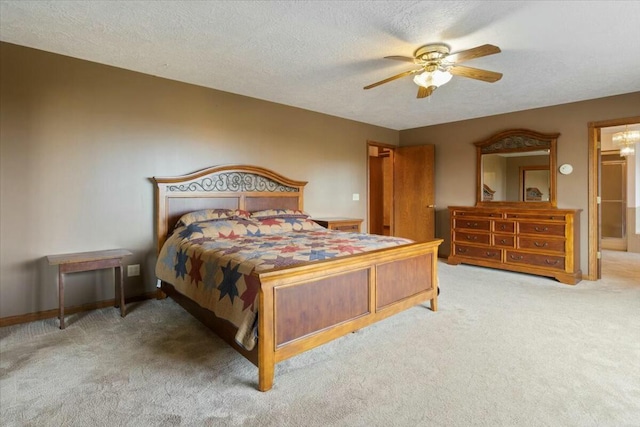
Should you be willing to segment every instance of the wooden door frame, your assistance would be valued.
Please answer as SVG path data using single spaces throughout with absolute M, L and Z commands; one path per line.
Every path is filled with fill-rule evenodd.
M 386 143 L 379 142 L 371 140 L 367 140 L 366 149 L 366 160 L 367 170 L 366 174 L 367 180 L 367 197 L 366 201 L 367 211 L 367 232 L 369 232 L 370 224 L 370 208 L 369 204 L 370 196 L 370 176 L 369 159 L 369 155 L 370 147 L 379 147 L 389 149 L 393 152 L 395 157 L 395 150 L 398 146 Z M 390 235 L 394 236 L 394 214 L 392 209 L 390 213 Z M 391 198 L 393 201 L 393 193 Z
M 600 259 L 597 257 L 601 246 L 600 241 L 599 204 L 596 202 L 599 195 L 599 188 L 600 178 L 599 171 L 600 155 L 598 143 L 598 134 L 602 128 L 640 123 L 640 116 L 632 117 L 593 122 L 588 122 L 588 133 L 589 139 L 588 144 L 588 271 L 587 280 L 597 280 L 601 278 Z

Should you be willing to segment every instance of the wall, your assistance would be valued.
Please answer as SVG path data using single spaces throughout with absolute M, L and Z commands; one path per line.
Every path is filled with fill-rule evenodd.
M 125 279 L 126 295 L 135 295 L 154 290 L 153 187 L 149 177 L 181 175 L 213 165 L 235 163 L 262 165 L 293 179 L 309 181 L 305 195 L 305 208 L 311 215 L 366 217 L 366 140 L 373 140 L 397 145 L 399 132 L 339 118 L 84 61 L 9 44 L 0 43 L 1 104 L 0 109 L 0 318 L 57 308 L 56 269 L 47 265 L 45 255 L 123 247 L 135 252 L 126 263 L 141 263 L 142 276 Z M 112 272 L 70 274 L 66 294 L 67 306 L 113 298 Z M 352 193 L 362 194 L 359 202 L 352 201 Z
M 588 270 L 588 122 L 600 121 L 637 116 L 640 112 L 640 92 L 628 94 L 486 117 L 463 121 L 407 130 L 400 132 L 400 145 L 434 144 L 436 148 L 436 236 L 446 239 L 440 249 L 440 256 L 448 256 L 450 248 L 449 220 L 447 205 L 475 206 L 476 176 L 476 152 L 473 142 L 485 139 L 495 133 L 512 128 L 526 128 L 544 133 L 560 133 L 557 150 L 557 164 L 570 163 L 575 167 L 571 175 L 557 175 L 557 199 L 559 208 L 582 208 L 580 233 L 581 239 L 581 268 L 584 275 Z

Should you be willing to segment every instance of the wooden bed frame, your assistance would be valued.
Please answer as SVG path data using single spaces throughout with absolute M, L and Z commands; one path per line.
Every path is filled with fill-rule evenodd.
M 275 364 L 428 300 L 432 311 L 437 311 L 437 249 L 442 240 L 438 239 L 321 261 L 309 262 L 256 274 L 260 281 L 258 321 L 258 346 L 249 352 L 235 342 L 236 328 L 175 290 L 171 284 L 161 282 L 161 291 L 170 296 L 258 367 L 259 375 L 258 390 L 266 391 L 272 388 Z M 208 208 L 236 208 L 251 211 L 280 208 L 303 209 L 303 192 L 306 182 L 291 180 L 267 169 L 253 166 L 229 165 L 208 168 L 188 175 L 176 177 L 154 177 L 158 252 L 166 239 L 169 232 L 183 213 Z

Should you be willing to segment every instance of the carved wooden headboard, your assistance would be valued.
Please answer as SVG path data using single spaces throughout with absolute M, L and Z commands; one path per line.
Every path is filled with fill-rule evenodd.
M 169 233 L 183 214 L 197 210 L 222 208 L 252 211 L 282 208 L 303 210 L 303 191 L 307 182 L 292 180 L 265 168 L 246 165 L 224 165 L 207 168 L 187 175 L 174 177 L 152 177 L 155 184 L 155 208 L 156 234 L 159 252 Z

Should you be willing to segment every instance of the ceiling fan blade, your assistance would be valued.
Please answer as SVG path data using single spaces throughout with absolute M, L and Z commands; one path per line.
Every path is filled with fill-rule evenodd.
M 497 81 L 502 78 L 502 73 L 485 70 L 464 66 L 459 66 L 455 65 L 447 69 L 451 74 L 455 75 L 474 79 L 492 83 Z
M 431 95 L 437 88 L 437 86 L 431 86 L 427 87 L 419 86 L 417 97 L 418 98 L 424 98 Z
M 421 70 L 410 70 L 405 72 L 404 72 L 388 78 L 372 84 L 364 87 L 363 89 L 368 89 L 373 88 L 388 82 L 407 76 L 415 73 Z
M 386 56 L 385 59 L 389 59 L 403 61 L 408 62 L 415 63 L 415 58 L 411 57 L 399 56 Z
M 451 54 L 446 57 L 445 61 L 454 63 L 458 63 L 481 57 L 498 53 L 502 52 L 499 47 L 489 44 L 484 45 L 480 46 L 467 50 Z

